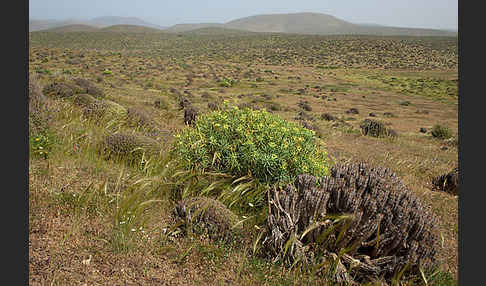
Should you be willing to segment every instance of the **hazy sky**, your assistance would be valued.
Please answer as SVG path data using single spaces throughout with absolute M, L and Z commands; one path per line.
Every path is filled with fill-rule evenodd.
M 239 1 L 221 0 L 178 0 L 172 1 L 154 0 L 29 0 L 29 17 L 35 19 L 65 19 L 69 18 L 82 19 L 89 19 L 101 16 L 114 16 L 137 17 L 152 23 L 164 26 L 168 26 L 180 23 L 214 22 L 223 23 L 238 18 L 260 14 L 308 12 L 313 12 L 330 14 L 340 19 L 355 23 L 371 23 L 391 26 L 425 28 L 452 29 L 457 31 L 458 21 L 458 0 L 313 0 L 243 0 Z

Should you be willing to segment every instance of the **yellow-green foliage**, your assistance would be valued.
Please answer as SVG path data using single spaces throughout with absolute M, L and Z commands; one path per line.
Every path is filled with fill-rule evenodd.
M 182 130 L 176 137 L 174 152 L 187 167 L 229 173 L 236 176 L 244 176 L 249 174 L 261 182 L 288 182 L 292 180 L 299 174 L 305 173 L 319 176 L 328 175 L 329 162 L 327 153 L 320 141 L 316 137 L 314 131 L 303 128 L 295 123 L 287 121 L 263 110 L 240 109 L 235 107 L 220 111 L 216 111 L 200 116 L 193 128 L 189 127 Z

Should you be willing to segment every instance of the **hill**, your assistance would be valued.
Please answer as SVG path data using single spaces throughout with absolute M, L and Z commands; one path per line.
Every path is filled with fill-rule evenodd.
M 147 22 L 135 17 L 126 17 L 108 16 L 103 17 L 98 17 L 93 19 L 87 20 L 72 19 L 64 20 L 49 20 L 29 19 L 29 32 L 47 30 L 54 28 L 73 25 L 82 25 L 95 27 L 99 28 L 103 28 L 111 26 L 120 25 L 124 25 L 141 26 L 161 30 L 167 28 L 162 26 L 157 25 Z
M 87 25 L 81 24 L 73 24 L 69 25 L 61 26 L 43 30 L 39 30 L 41 31 L 46 32 L 90 32 L 97 31 L 100 29 L 99 28 Z
M 210 26 L 209 27 L 199 28 L 191 30 L 187 30 L 181 33 L 187 34 L 202 35 L 240 35 L 251 34 L 255 34 L 255 32 L 246 31 L 242 30 L 226 28 L 222 27 Z
M 65 26 L 80 24 L 82 24 L 81 21 L 71 20 L 49 20 L 30 19 L 29 22 L 29 32 L 45 30 L 58 27 Z
M 325 35 L 368 35 L 391 36 L 457 36 L 457 32 L 434 29 L 426 29 L 395 27 L 365 24 L 356 24 L 342 20 L 331 15 L 319 13 L 306 13 L 274 14 L 258 15 L 236 19 L 223 24 L 213 23 L 189 24 L 177 24 L 166 29 L 167 32 L 183 32 L 208 27 L 218 27 L 255 32 L 287 33 Z
M 127 17 L 109 16 L 105 16 L 103 17 L 99 17 L 92 19 L 89 21 L 92 25 L 100 27 L 106 27 L 118 25 L 123 25 L 142 26 L 156 29 L 160 30 L 166 28 L 161 26 L 147 22 L 141 19 L 134 17 Z
M 161 30 L 144 26 L 130 25 L 114 25 L 110 26 L 99 29 L 99 31 L 104 32 L 119 32 L 138 33 L 157 33 L 161 32 Z
M 176 33 L 185 32 L 199 29 L 206 28 L 218 27 L 220 28 L 224 27 L 224 24 L 218 23 L 198 23 L 194 24 L 178 24 L 171 26 L 166 29 L 165 28 L 165 32 L 169 32 Z
M 295 13 L 293 14 L 282 14 L 260 15 L 253 16 L 237 19 L 226 23 L 225 26 L 235 29 L 239 29 L 257 32 L 268 32 L 289 33 L 310 34 L 333 33 L 338 33 L 350 30 L 354 25 L 327 14 L 309 13 Z

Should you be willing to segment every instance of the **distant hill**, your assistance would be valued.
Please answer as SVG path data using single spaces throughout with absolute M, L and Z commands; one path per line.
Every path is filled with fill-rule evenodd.
M 75 20 L 66 20 L 62 21 L 54 20 L 29 20 L 29 31 L 47 30 L 58 27 L 67 26 L 74 26 L 66 29 L 82 29 L 79 25 L 83 25 L 101 28 L 112 27 L 109 30 L 140 32 L 152 32 L 151 30 L 141 29 L 137 29 L 132 26 L 146 27 L 172 33 L 182 33 L 190 31 L 199 30 L 199 34 L 205 34 L 229 33 L 228 29 L 250 32 L 288 33 L 301 34 L 328 35 L 368 35 L 391 36 L 448 36 L 457 37 L 457 31 L 433 29 L 425 29 L 387 26 L 372 24 L 356 24 L 342 20 L 331 15 L 319 13 L 307 13 L 276 14 L 258 15 L 241 18 L 224 23 L 203 23 L 177 24 L 170 27 L 164 27 L 149 23 L 138 18 L 132 17 L 118 17 L 112 16 L 100 17 L 85 21 Z M 201 30 L 207 28 L 218 28 L 220 29 L 204 30 Z M 123 27 L 113 27 L 113 26 L 125 25 Z
M 371 24 L 354 24 L 337 18 L 331 15 L 319 13 L 309 13 L 276 14 L 258 15 L 236 19 L 223 24 L 213 23 L 191 24 L 180 24 L 169 27 L 164 31 L 171 32 L 185 32 L 206 27 L 216 27 L 255 32 L 288 33 L 324 35 L 340 35 L 344 34 L 355 35 L 376 35 L 391 36 L 395 35 L 400 36 L 457 36 L 457 32 L 453 32 L 444 30 L 395 27 L 386 26 Z
M 105 28 L 101 28 L 97 31 L 106 32 L 117 32 L 138 33 L 159 33 L 163 30 L 143 26 L 131 25 L 112 25 L 114 26 L 103 27 Z
M 30 19 L 29 22 L 29 32 L 36 31 L 45 30 L 54 28 L 59 27 L 73 25 L 80 24 L 84 24 L 80 21 L 72 20 L 44 20 Z
M 161 26 L 146 22 L 138 18 L 132 17 L 125 17 L 108 16 L 104 17 L 100 17 L 89 20 L 70 19 L 68 20 L 43 20 L 33 19 L 29 20 L 29 32 L 38 31 L 43 31 L 48 30 L 59 27 L 75 25 L 82 25 L 95 27 L 99 28 L 103 28 L 111 26 L 120 25 L 124 25 L 141 26 L 161 30 L 165 29 L 166 27 Z
M 181 33 L 187 34 L 202 35 L 235 35 L 250 34 L 254 34 L 255 32 L 234 29 L 219 27 L 206 27 L 202 28 L 199 28 L 191 30 L 187 30 Z
M 41 31 L 50 32 L 88 32 L 97 31 L 100 29 L 99 28 L 87 25 L 79 24 L 70 24 L 72 25 L 67 25 L 43 30 Z
M 293 14 L 282 14 L 260 15 L 253 16 L 237 19 L 229 22 L 225 24 L 225 27 L 236 29 L 246 30 L 256 32 L 296 33 L 303 34 L 339 33 L 342 31 L 348 31 L 355 25 L 326 14 L 310 13 L 295 13 Z
M 220 27 L 220 28 L 224 27 L 224 24 L 216 23 L 199 23 L 195 24 L 178 24 L 171 26 L 163 31 L 168 32 L 177 33 L 190 31 L 198 29 L 214 27 Z
M 141 26 L 148 27 L 161 30 L 167 28 L 154 24 L 150 23 L 135 17 L 128 17 L 108 16 L 103 16 L 105 17 L 100 17 L 92 19 L 89 22 L 91 25 L 101 27 L 105 27 L 119 25 L 126 25 Z

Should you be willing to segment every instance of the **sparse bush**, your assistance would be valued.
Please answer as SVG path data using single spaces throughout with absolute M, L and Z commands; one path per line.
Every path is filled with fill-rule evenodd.
M 53 82 L 43 88 L 43 93 L 44 95 L 56 98 L 67 98 L 72 97 L 75 93 L 76 89 L 77 88 L 69 84 L 61 82 Z
M 191 105 L 192 105 L 191 101 L 186 97 L 184 96 L 180 96 L 179 99 L 179 104 L 180 110 L 182 110 Z
M 300 101 L 298 105 L 301 108 L 306 111 L 312 111 L 312 109 L 308 102 L 306 101 Z
M 296 117 L 294 117 L 295 120 L 302 121 L 313 121 L 315 120 L 313 116 L 310 114 L 302 110 L 300 111 L 299 111 Z
M 398 137 L 398 133 L 393 129 L 389 129 L 388 127 L 387 132 L 387 136 L 392 137 Z
M 198 116 L 199 112 L 196 108 L 191 105 L 184 109 L 184 123 L 187 125 L 194 126 L 194 125 L 196 121 L 196 117 Z
M 101 145 L 101 151 L 105 158 L 125 159 L 130 163 L 139 163 L 143 155 L 156 155 L 160 150 L 160 144 L 154 139 L 141 135 L 121 133 L 117 133 L 115 134 L 108 134 L 104 139 Z
M 196 168 L 204 170 L 212 170 L 238 176 L 250 175 L 260 181 L 267 182 L 289 181 L 299 174 L 306 173 L 321 175 L 327 174 L 329 166 L 327 154 L 324 148 L 315 136 L 315 132 L 304 129 L 295 123 L 284 120 L 263 110 L 240 109 L 235 107 L 220 111 L 216 111 L 200 116 L 196 122 L 194 128 L 185 128 L 177 135 L 174 150 L 176 156 L 190 168 Z
M 447 139 L 453 137 L 452 132 L 448 127 L 440 125 L 441 124 L 437 124 L 432 128 L 431 132 L 432 136 L 436 138 L 443 139 Z
M 81 78 L 78 78 L 74 79 L 74 82 L 79 86 L 83 93 L 86 93 L 98 98 L 103 98 L 104 94 L 103 90 L 98 87 L 94 84 L 88 80 Z
M 97 102 L 97 99 L 92 96 L 88 94 L 77 94 L 73 96 L 73 103 L 79 106 L 85 107 L 89 106 L 89 105 Z
M 217 103 L 213 102 L 208 102 L 208 104 L 207 105 L 209 110 L 213 111 L 218 110 L 219 106 Z
M 368 136 L 379 137 L 383 137 L 388 135 L 388 131 L 383 122 L 378 121 L 369 119 L 365 119 L 360 125 L 361 131 L 363 135 Z
M 127 110 L 127 120 L 129 124 L 133 127 L 137 127 L 139 128 L 141 127 L 149 129 L 153 129 L 155 125 L 154 121 L 152 119 L 147 112 L 141 108 L 135 107 L 129 107 Z
M 347 113 L 345 114 L 359 114 L 359 112 L 357 108 L 351 108 L 345 112 Z
M 94 120 L 99 120 L 103 118 L 114 119 L 119 119 L 126 118 L 128 112 L 126 108 L 119 104 L 115 102 L 108 100 L 98 100 L 95 102 L 90 104 L 83 109 L 83 115 L 87 118 L 96 119 Z
M 432 181 L 433 185 L 438 189 L 444 192 L 450 193 L 450 194 L 454 195 L 458 195 L 459 187 L 459 168 L 455 167 L 451 172 L 447 173 L 434 178 Z
M 390 112 L 385 112 L 382 114 L 386 117 L 392 118 L 393 117 L 398 117 L 396 115 Z
M 335 121 L 336 119 L 336 117 L 328 113 L 324 113 L 321 115 L 321 119 L 328 121 Z
M 209 92 L 204 92 L 203 94 L 202 92 L 201 98 L 202 98 L 206 100 L 212 100 L 215 98 L 208 93 Z
M 199 235 L 208 235 L 210 239 L 229 242 L 237 240 L 238 235 L 242 228 L 237 216 L 224 205 L 220 201 L 206 197 L 191 197 L 180 201 L 172 211 L 171 215 L 174 223 L 179 226 L 183 233 L 192 232 Z

